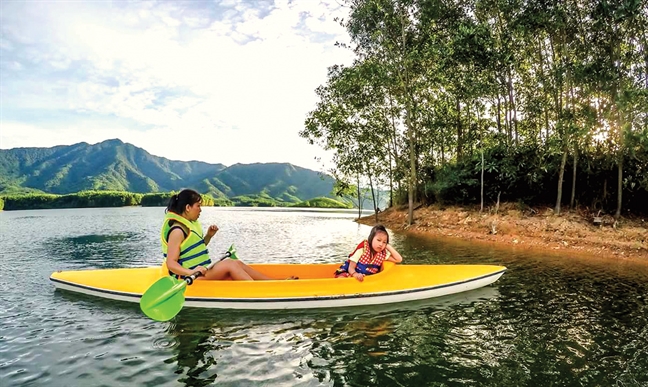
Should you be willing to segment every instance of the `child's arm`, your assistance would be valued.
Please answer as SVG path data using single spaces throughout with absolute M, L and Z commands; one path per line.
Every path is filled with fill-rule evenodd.
M 398 263 L 402 262 L 403 258 L 402 257 L 392 246 L 388 244 L 386 247 L 387 251 L 389 251 L 390 255 L 390 257 L 386 260 L 391 261 L 397 263 Z
M 362 282 L 364 278 L 364 276 L 363 274 L 356 271 L 355 270 L 356 266 L 356 262 L 352 261 L 354 260 L 349 260 L 349 264 L 348 273 L 349 273 L 351 277 L 355 278 L 359 281 Z

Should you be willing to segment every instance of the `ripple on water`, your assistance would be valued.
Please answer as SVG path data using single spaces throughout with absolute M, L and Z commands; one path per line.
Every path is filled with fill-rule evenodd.
M 263 327 L 252 327 L 242 332 L 238 332 L 236 338 L 224 336 L 218 339 L 236 342 L 228 349 L 232 355 L 219 361 L 219 368 L 223 370 L 221 376 L 230 382 L 243 385 L 258 384 L 262 382 L 277 385 L 285 384 L 289 385 L 295 382 L 295 378 L 303 379 L 307 372 L 294 372 L 304 366 L 303 358 L 308 356 L 312 343 L 305 337 L 297 333 L 301 331 L 301 324 L 289 323 L 267 326 Z M 238 362 L 233 359 L 246 359 L 246 362 Z
M 176 338 L 162 337 L 158 337 L 160 338 L 155 339 L 153 343 L 153 348 L 158 349 L 162 349 L 173 348 L 179 345 L 179 340 Z

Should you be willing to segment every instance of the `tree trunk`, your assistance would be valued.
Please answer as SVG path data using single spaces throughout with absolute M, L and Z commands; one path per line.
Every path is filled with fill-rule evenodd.
M 511 129 L 513 133 L 515 142 L 515 146 L 519 146 L 519 141 L 517 127 L 517 112 L 515 103 L 513 82 L 510 65 L 508 68 L 508 78 L 509 100 L 510 106 L 508 108 L 512 110 L 511 125 Z
M 479 106 L 477 106 L 477 132 L 479 132 L 479 148 L 481 149 L 482 159 L 482 167 L 481 186 L 481 190 L 480 194 L 481 200 L 481 207 L 479 207 L 479 213 L 484 212 L 484 138 L 483 134 L 481 130 L 481 118 L 479 112 Z
M 414 130 L 411 117 L 410 112 L 406 112 L 408 126 L 407 128 L 409 144 L 410 154 L 410 173 L 408 195 L 408 225 L 412 225 L 414 222 L 413 215 L 414 199 L 416 176 L 416 165 L 415 142 Z
M 445 165 L 445 136 L 441 136 L 441 145 L 440 143 L 441 151 L 441 165 Z
M 484 205 L 484 161 L 483 138 L 483 134 L 481 130 L 480 121 L 480 111 L 478 106 L 477 108 L 477 128 L 479 135 L 480 140 L 481 160 L 481 187 L 480 198 L 481 198 L 480 215 L 483 211 Z
M 469 101 L 468 100 L 466 113 L 467 117 L 467 122 L 466 133 L 468 140 L 468 157 L 472 159 L 473 151 L 473 142 L 471 141 L 472 137 L 471 135 L 472 131 L 471 124 L 471 112 L 470 110 L 471 102 Z
M 543 53 L 543 46 L 542 41 L 539 37 L 538 42 L 538 52 L 540 67 L 541 78 L 545 81 L 545 71 L 544 73 L 545 63 Z M 544 102 L 542 108 L 543 112 L 545 129 L 545 143 L 548 147 L 549 141 L 550 132 L 549 123 L 548 110 Z M 543 92 L 542 94 L 544 98 L 547 98 L 547 87 L 544 83 L 542 88 Z
M 357 183 L 358 201 L 358 218 L 362 217 L 361 216 L 362 206 L 363 205 L 361 196 L 360 183 L 360 176 L 358 172 L 357 177 Z
M 502 133 L 501 122 L 501 102 L 500 97 L 498 92 L 497 99 L 497 115 L 496 117 L 498 132 L 500 134 Z
M 645 65 L 644 75 L 645 79 L 645 88 L 648 89 L 648 40 L 645 28 L 644 30 L 643 37 L 643 49 Z
M 375 217 L 375 222 L 377 225 L 378 221 L 378 205 L 376 195 L 373 184 L 373 180 L 371 174 L 369 174 L 369 182 L 372 198 L 374 211 Z
M 510 140 L 513 140 L 515 135 L 515 143 L 517 147 L 517 130 L 514 126 L 514 109 L 513 94 L 512 77 L 511 75 L 510 64 L 507 69 L 507 81 L 508 103 L 508 109 L 507 109 L 509 117 L 509 136 Z
M 461 122 L 461 118 L 460 103 L 458 96 L 456 100 L 457 118 L 457 151 L 456 149 L 457 156 L 457 160 L 460 160 L 462 158 L 463 146 L 463 130 Z
M 547 144 L 547 148 L 549 146 L 549 142 L 550 130 L 549 123 L 548 110 L 545 105 L 545 107 L 543 107 L 544 112 L 545 124 L 545 128 L 546 134 L 545 143 Z
M 389 95 L 389 104 L 390 120 L 392 127 L 392 142 L 394 163 L 394 167 L 398 170 L 399 164 L 399 159 L 400 159 L 398 150 L 397 141 L 398 135 L 394 117 L 393 108 L 393 101 L 391 95 Z M 390 200 L 389 205 L 393 207 L 393 170 L 391 161 L 392 157 L 390 152 L 390 166 L 389 170 L 390 188 Z
M 576 182 L 577 172 L 578 152 L 577 148 L 574 149 L 573 162 L 573 167 L 572 186 L 570 202 L 570 209 L 574 209 L 575 200 Z
M 618 165 L 618 183 L 617 190 L 618 188 L 617 202 L 617 206 L 614 218 L 618 220 L 621 214 L 622 202 L 623 177 L 623 155 L 622 151 L 623 147 L 619 151 L 621 154 L 619 158 Z
M 622 202 L 623 174 L 624 140 L 624 130 L 623 115 L 620 109 L 620 102 L 623 91 L 623 87 L 621 81 L 623 76 L 619 67 L 616 63 L 619 59 L 621 55 L 620 50 L 620 42 L 616 39 L 610 39 L 610 49 L 612 53 L 611 58 L 611 66 L 616 67 L 617 77 L 613 82 L 612 89 L 614 116 L 616 121 L 618 141 L 619 143 L 617 157 L 618 161 L 617 204 L 615 215 L 615 219 L 618 220 L 621 214 Z
M 408 139 L 410 162 L 410 174 L 408 188 L 408 225 L 412 225 L 414 222 L 413 216 L 414 198 L 416 186 L 416 127 L 416 123 L 414 115 L 417 110 L 416 103 L 413 96 L 413 92 L 410 83 L 410 75 L 408 71 L 407 63 L 403 63 L 403 68 L 401 80 L 404 94 L 407 100 L 405 107 L 406 130 Z M 409 17 L 399 10 L 399 15 L 401 18 L 401 31 L 402 47 L 406 47 L 406 41 L 405 20 Z
M 559 177 L 557 195 L 557 199 L 555 209 L 555 215 L 560 215 L 561 208 L 562 192 L 562 188 L 565 168 L 567 157 L 567 152 L 566 148 L 563 152 L 560 168 L 559 173 Z
M 391 159 L 392 157 L 390 153 L 389 160 L 390 158 L 389 178 L 390 195 L 389 198 L 389 207 L 393 206 L 393 193 L 394 189 L 393 182 L 393 170 L 391 166 L 392 164 Z

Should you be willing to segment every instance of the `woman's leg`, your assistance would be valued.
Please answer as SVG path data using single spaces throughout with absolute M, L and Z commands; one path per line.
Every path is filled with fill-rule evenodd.
M 241 268 L 251 277 L 255 280 L 272 280 L 275 278 L 272 278 L 252 268 L 241 261 L 237 260 L 232 262 L 238 263 Z
M 206 275 L 198 278 L 203 278 L 207 280 L 223 280 L 227 279 L 240 280 L 251 280 L 255 279 L 242 268 L 238 263 L 240 261 L 235 261 L 230 259 L 226 259 L 214 265 L 211 269 L 207 271 Z

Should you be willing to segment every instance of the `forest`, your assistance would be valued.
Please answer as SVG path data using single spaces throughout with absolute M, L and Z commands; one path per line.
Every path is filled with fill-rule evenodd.
M 301 137 L 332 152 L 335 166 L 330 171 L 343 191 L 363 186 L 390 188 L 392 205 L 408 205 L 408 223 L 412 224 L 415 205 L 436 203 L 478 206 L 482 211 L 503 201 L 526 206 L 549 205 L 558 216 L 566 208 L 583 208 L 592 213 L 606 213 L 617 217 L 647 212 L 648 182 L 648 4 L 638 0 L 477 0 L 455 1 L 421 0 L 348 0 L 342 3 L 351 10 L 348 18 L 338 20 L 349 32 L 350 42 L 338 44 L 354 52 L 356 60 L 349 66 L 336 65 L 329 67 L 327 81 L 316 89 L 318 103 L 307 115 Z
M 36 193 L 16 194 L 0 196 L 0 210 L 21 210 L 44 209 L 76 208 L 137 206 L 148 207 L 166 207 L 172 195 L 178 191 L 148 193 L 144 194 L 124 191 L 90 190 L 63 195 L 43 193 Z M 319 197 L 295 203 L 289 203 L 281 202 L 271 197 L 266 192 L 258 195 L 246 195 L 236 196 L 231 199 L 215 198 L 207 194 L 201 194 L 203 206 L 211 206 L 226 207 L 233 206 L 256 207 L 308 207 L 331 208 L 352 208 L 352 204 L 348 202 L 342 202 L 331 198 Z

